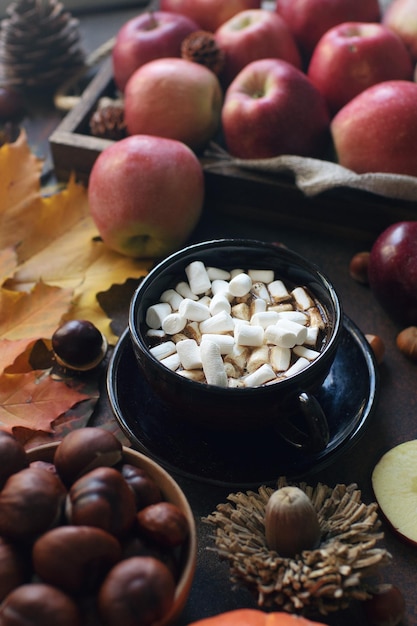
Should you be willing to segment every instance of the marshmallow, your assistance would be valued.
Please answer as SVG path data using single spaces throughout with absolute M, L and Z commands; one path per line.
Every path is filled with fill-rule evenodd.
M 251 278 L 253 282 L 258 282 L 269 283 L 274 280 L 274 271 L 266 269 L 249 269 L 247 273 Z
M 249 306 L 250 310 L 250 316 L 252 316 L 258 313 L 265 312 L 267 307 L 267 305 L 266 301 L 262 298 L 256 297 L 251 301 Z
M 260 386 L 261 385 L 271 381 L 276 378 L 275 373 L 270 365 L 265 363 L 262 366 L 252 373 L 247 375 L 244 379 L 245 386 L 250 387 Z
M 275 372 L 284 372 L 289 368 L 291 360 L 291 349 L 275 345 L 271 347 L 269 354 L 270 363 Z
M 160 361 L 164 366 L 173 371 L 177 370 L 180 366 L 180 359 L 178 354 L 176 353 L 175 353 L 165 358 Z
M 235 342 L 233 336 L 229 335 L 221 334 L 203 334 L 202 337 L 201 342 L 204 342 L 205 340 L 209 340 L 217 344 L 219 347 L 222 355 L 231 354 L 233 350 Z
M 162 323 L 166 316 L 171 313 L 171 308 L 169 304 L 160 302 L 149 307 L 146 312 L 146 317 L 145 319 L 147 326 L 153 329 L 159 329 L 162 327 Z
M 165 317 L 162 323 L 162 328 L 167 334 L 172 335 L 176 333 L 181 332 L 185 327 L 187 323 L 187 318 L 183 317 L 178 313 L 171 313 Z
M 301 371 L 307 367 L 310 363 L 311 362 L 301 356 L 287 371 L 283 373 L 284 378 L 285 377 L 289 377 L 299 373 Z
M 209 309 L 205 304 L 192 300 L 188 298 L 184 298 L 184 299 L 181 303 L 178 311 L 179 315 L 191 321 L 200 322 L 209 318 L 210 318 L 210 313 Z
M 316 346 L 318 337 L 319 329 L 317 326 L 311 326 L 307 327 L 307 336 L 304 342 L 306 345 L 311 346 Z
M 189 285 L 189 284 L 184 281 L 183 281 L 181 282 L 180 282 L 176 285 L 175 290 L 176 291 L 184 298 L 186 298 L 197 301 L 199 296 L 195 294 L 191 289 Z
M 249 275 L 243 272 L 238 274 L 231 279 L 229 283 L 229 293 L 236 297 L 241 297 L 246 295 L 250 292 L 252 285 L 252 281 Z
M 223 387 L 228 387 L 228 380 L 225 369 L 219 346 L 212 341 L 206 340 L 200 344 L 200 351 L 203 369 L 207 383 Z
M 248 360 L 247 361 L 247 366 L 246 368 L 249 373 L 253 372 L 265 363 L 269 363 L 269 352 L 270 352 L 269 348 L 265 343 L 263 345 L 252 350 Z
M 161 360 L 175 353 L 176 351 L 176 346 L 174 342 L 170 341 L 167 341 L 150 348 L 150 352 L 156 359 Z
M 309 309 L 310 307 L 314 306 L 314 302 L 310 296 L 303 287 L 295 287 L 291 293 L 295 301 L 300 309 L 305 310 Z
M 265 329 L 268 326 L 274 324 L 278 321 L 279 317 L 279 313 L 272 311 L 267 311 L 254 314 L 251 318 L 250 323 L 253 325 L 261 326 Z
M 210 290 L 211 286 L 211 281 L 207 273 L 204 263 L 200 261 L 193 261 L 185 268 L 185 272 L 192 292 L 198 295 L 203 294 Z
M 227 298 L 228 296 L 230 301 L 231 297 L 229 293 L 229 284 L 226 280 L 220 279 L 214 279 L 211 286 L 213 296 L 215 296 L 219 294 L 220 293 L 224 294 Z
M 265 284 L 261 282 L 257 282 L 252 284 L 251 292 L 254 296 L 263 300 L 268 303 L 272 302 L 271 301 L 270 295 L 268 290 Z
M 325 323 L 323 318 L 319 310 L 316 306 L 309 308 L 308 312 L 310 320 L 310 326 L 313 327 L 315 326 L 323 330 L 325 327 Z
M 200 325 L 200 329 L 201 333 L 226 333 L 234 330 L 234 321 L 231 315 L 225 311 L 221 311 L 213 316 L 201 321 Z
M 202 364 L 199 346 L 195 340 L 191 339 L 180 340 L 176 345 L 177 350 L 181 363 L 182 367 L 187 370 L 202 369 Z
M 167 302 L 171 307 L 172 311 L 178 311 L 179 306 L 183 298 L 176 290 L 172 289 L 168 289 L 161 294 L 160 299 L 161 302 Z
M 265 341 L 268 343 L 280 346 L 286 348 L 292 348 L 296 345 L 302 343 L 307 335 L 307 331 L 305 327 L 290 321 L 284 320 L 278 320 L 278 323 L 268 326 L 265 330 Z
M 263 345 L 264 335 L 264 329 L 260 326 L 253 326 L 249 324 L 247 325 L 241 324 L 236 327 L 234 335 L 236 343 L 240 345 L 247 346 L 257 347 Z
M 161 329 L 148 329 L 146 333 L 146 336 L 153 339 L 163 339 L 166 337 L 166 333 Z
M 211 281 L 217 280 L 221 280 L 228 281 L 230 278 L 230 274 L 231 273 L 226 270 L 220 268 L 214 267 L 208 267 L 206 268 L 207 274 L 208 276 Z
M 250 318 L 250 307 L 245 303 L 238 303 L 231 308 L 231 312 L 234 318 L 247 321 L 249 322 Z
M 309 316 L 301 311 L 295 310 L 288 310 L 286 311 L 278 311 L 277 314 L 280 319 L 287 319 L 302 325 L 306 325 L 309 320 Z
M 279 302 L 283 300 L 289 299 L 290 295 L 285 285 L 282 280 L 275 280 L 268 284 L 268 290 L 271 297 L 274 302 Z
M 304 357 L 310 361 L 314 360 L 321 354 L 318 351 L 310 349 L 303 345 L 299 345 L 294 347 L 293 352 L 296 355 L 300 357 Z
M 229 314 L 231 313 L 231 305 L 229 300 L 224 294 L 220 292 L 212 297 L 211 301 L 209 305 L 209 310 L 211 315 L 215 315 L 221 311 L 223 311 Z

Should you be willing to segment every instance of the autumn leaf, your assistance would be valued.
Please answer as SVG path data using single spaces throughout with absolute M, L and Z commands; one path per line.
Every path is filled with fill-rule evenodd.
M 17 266 L 17 253 L 13 247 L 8 247 L 0 251 L 0 285 L 2 285 L 6 280 L 12 276 Z
M 73 291 L 47 285 L 39 281 L 29 293 L 12 291 L 4 289 L 0 289 L 0 338 L 6 338 L 10 340 L 17 340 L 36 337 L 41 338 L 48 338 L 53 334 L 63 316 L 69 309 L 73 295 Z
M 0 374 L 4 372 L 6 369 L 11 367 L 19 357 L 25 358 L 22 356 L 30 353 L 36 341 L 36 338 L 25 338 L 18 340 L 0 339 Z M 32 369 L 29 364 L 29 358 L 27 358 L 27 367 L 20 368 L 20 371 L 28 371 Z
M 63 382 L 55 380 L 44 372 L 34 371 L 23 374 L 3 374 L 0 378 L 0 427 L 11 432 L 14 427 L 21 427 L 48 432 L 52 430 L 51 425 L 53 421 L 77 403 L 90 397 L 68 386 Z

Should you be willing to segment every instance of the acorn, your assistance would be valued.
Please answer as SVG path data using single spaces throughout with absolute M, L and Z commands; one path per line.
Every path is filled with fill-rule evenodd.
M 319 545 L 321 532 L 317 513 L 308 495 L 300 488 L 293 486 L 287 486 L 276 490 L 271 495 L 267 503 L 265 511 L 265 535 L 267 544 L 270 549 L 276 551 L 280 556 L 291 558 L 306 550 L 314 549 Z
M 61 325 L 54 333 L 52 337 L 52 346 L 55 357 L 59 365 L 66 368 L 79 371 L 85 371 L 95 368 L 104 358 L 107 351 L 107 342 L 104 336 L 97 328 L 94 324 L 86 320 L 70 320 Z

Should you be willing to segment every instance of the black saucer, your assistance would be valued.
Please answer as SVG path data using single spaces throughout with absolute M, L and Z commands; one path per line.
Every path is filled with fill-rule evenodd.
M 169 471 L 205 482 L 231 486 L 256 485 L 274 482 L 281 475 L 292 478 L 299 478 L 328 465 L 341 453 L 346 451 L 361 435 L 374 409 L 378 394 L 378 376 L 373 354 L 365 337 L 353 322 L 345 316 L 341 343 L 329 374 L 320 390 L 316 395 L 328 418 L 330 433 L 330 442 L 322 452 L 308 454 L 286 443 L 273 428 L 244 434 L 216 433 L 203 429 L 194 428 L 174 414 L 172 410 L 157 397 L 139 373 L 127 328 L 116 346 L 108 368 L 107 387 L 111 406 L 117 420 L 134 448 L 154 459 Z

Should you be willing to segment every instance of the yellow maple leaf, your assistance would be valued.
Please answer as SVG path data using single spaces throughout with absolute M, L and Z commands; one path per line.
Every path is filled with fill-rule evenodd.
M 5 289 L 0 289 L 0 337 L 12 340 L 18 340 L 28 338 L 49 338 L 57 327 L 65 313 L 69 310 L 73 295 L 72 290 L 55 287 L 39 281 L 29 293 L 13 291 Z
M 12 247 L 8 247 L 0 250 L 0 285 L 4 283 L 4 281 L 12 276 L 17 266 L 17 255 L 16 250 Z

